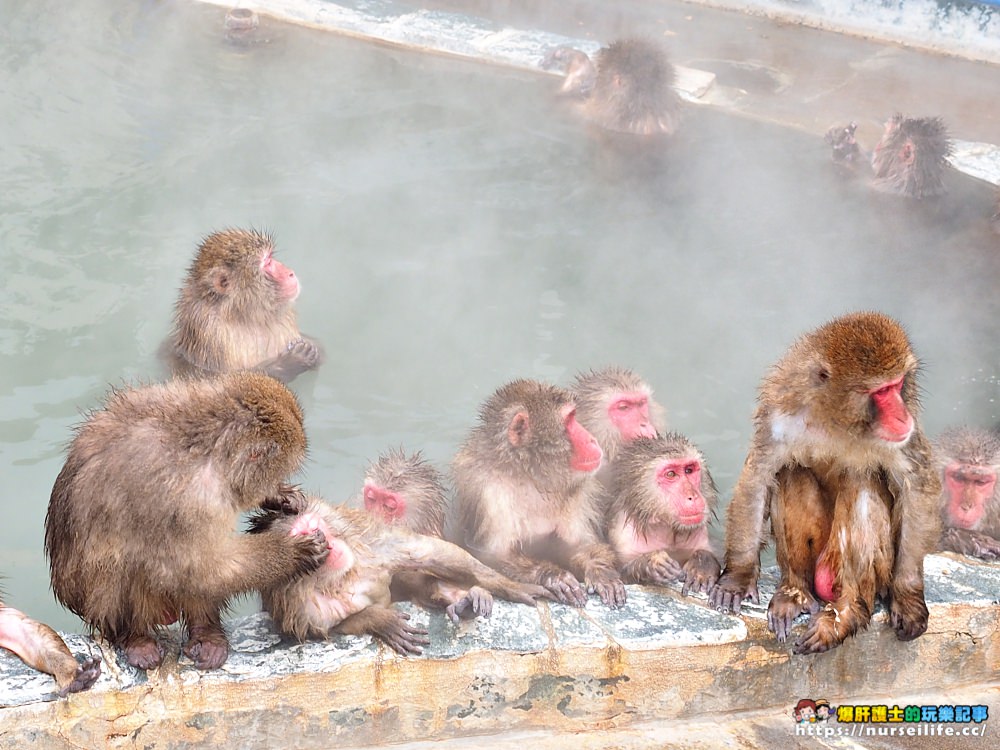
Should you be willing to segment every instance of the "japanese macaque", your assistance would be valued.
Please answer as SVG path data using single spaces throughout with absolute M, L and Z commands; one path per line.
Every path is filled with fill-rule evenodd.
M 883 135 L 871 155 L 871 165 L 874 173 L 872 185 L 881 191 L 918 199 L 940 195 L 945 192 L 943 176 L 952 147 L 944 122 L 939 118 L 907 118 L 897 113 L 885 123 Z M 856 122 L 846 126 L 830 128 L 824 139 L 831 145 L 834 160 L 841 163 L 861 163 L 860 150 L 855 140 Z
M 301 373 L 319 366 L 323 356 L 318 344 L 300 333 L 293 304 L 301 290 L 295 273 L 275 258 L 272 237 L 254 230 L 227 229 L 210 235 L 204 239 L 190 268 L 175 307 L 173 332 L 161 351 L 174 375 L 209 375 L 247 369 L 263 372 L 287 383 Z
M 717 491 L 702 454 L 688 439 L 676 432 L 662 437 L 642 438 L 623 446 L 613 465 L 611 499 L 608 515 L 608 537 L 616 556 L 618 567 L 626 583 L 662 585 L 672 581 L 683 581 L 682 595 L 690 591 L 707 593 L 719 577 L 720 565 L 710 545 L 707 525 L 717 503 Z
M 272 586 L 318 568 L 328 553 L 322 533 L 267 538 L 233 533 L 240 512 L 281 501 L 283 495 L 294 494 L 284 482 L 302 463 L 306 448 L 302 411 L 293 394 L 281 383 L 263 374 L 244 372 L 203 380 L 174 380 L 168 383 L 112 391 L 105 405 L 80 425 L 51 494 L 45 525 L 45 547 L 50 566 L 52 588 L 58 600 L 124 652 L 129 663 L 144 670 L 158 666 L 164 655 L 154 636 L 157 627 L 181 620 L 189 632 L 184 651 L 200 669 L 218 668 L 228 657 L 228 643 L 220 622 L 222 609 L 237 595 Z
M 415 533 L 443 538 L 447 499 L 442 475 L 417 452 L 407 457 L 402 450 L 391 450 L 381 456 L 367 468 L 364 482 L 363 500 L 366 510 L 389 525 L 403 528 Z M 450 619 L 456 622 L 462 617 L 489 616 L 492 610 L 492 595 L 488 590 L 475 586 L 468 590 L 457 587 L 453 584 L 422 572 L 401 571 L 391 578 L 392 601 L 410 600 L 429 608 L 443 608 Z
M 562 66 L 567 74 L 560 91 L 582 97 L 581 109 L 585 117 L 606 130 L 643 135 L 675 133 L 680 121 L 681 100 L 674 89 L 675 70 L 661 45 L 651 40 L 640 38 L 630 38 L 613 42 L 596 53 L 596 60 L 593 64 L 583 52 L 566 47 L 556 48 L 543 59 L 542 66 L 548 69 Z
M 603 484 L 608 485 L 612 466 L 622 445 L 640 438 L 654 438 L 666 429 L 664 410 L 653 397 L 652 389 L 636 373 L 624 368 L 611 367 L 579 374 L 570 389 L 577 407 L 577 418 L 580 424 L 594 436 L 604 453 L 604 460 L 597 474 Z
M 782 580 L 768 608 L 768 626 L 783 643 L 796 616 L 808 612 L 813 616 L 793 648 L 798 653 L 827 651 L 869 624 L 877 595 L 887 600 L 891 624 L 900 640 L 911 640 L 926 631 L 928 616 L 923 589 L 923 558 L 936 544 L 940 529 L 936 507 L 941 489 L 928 442 L 918 425 L 918 363 L 903 329 L 895 320 L 876 312 L 860 312 L 840 317 L 800 338 L 767 374 L 760 389 L 751 446 L 727 512 L 725 571 L 709 594 L 718 610 L 737 612 L 744 599 L 758 600 L 759 551 L 766 540 L 765 521 L 770 518 Z
M 942 476 L 941 515 L 944 528 L 940 545 L 941 549 L 991 560 L 1000 559 L 1000 487 L 997 482 L 997 475 L 1000 468 L 1000 435 L 983 429 L 971 428 L 954 428 L 943 433 L 934 443 L 935 453 Z
M 456 545 L 431 536 L 416 534 L 398 526 L 388 526 L 366 511 L 328 505 L 314 498 L 303 512 L 293 516 L 274 512 L 260 513 L 251 519 L 252 532 L 262 538 L 293 538 L 318 534 L 325 538 L 329 555 L 323 565 L 312 574 L 285 583 L 265 587 L 261 593 L 265 609 L 271 614 L 279 631 L 299 639 L 326 638 L 333 632 L 352 635 L 370 634 L 402 654 L 418 654 L 427 643 L 425 630 L 408 625 L 409 615 L 391 607 L 390 581 L 401 572 L 423 573 L 465 586 L 478 586 L 510 601 L 529 604 L 549 593 L 542 587 L 513 582 L 484 565 Z
M 29 666 L 54 677 L 58 688 L 58 696 L 63 697 L 71 693 L 89 689 L 100 676 L 100 656 L 88 657 L 81 663 L 74 657 L 61 637 L 49 626 L 32 619 L 22 612 L 5 604 L 0 590 L 0 648 L 10 650 Z
M 594 475 L 602 461 L 602 451 L 595 438 L 576 420 L 576 406 L 569 391 L 545 383 L 521 379 L 502 386 L 482 406 L 478 422 L 453 460 L 453 483 L 456 493 L 448 535 L 489 565 L 513 579 L 543 585 L 558 601 L 576 606 L 586 604 L 587 590 L 595 591 L 608 607 L 621 607 L 627 597 L 610 546 L 600 540 L 599 530 L 603 519 L 599 503 L 600 484 Z

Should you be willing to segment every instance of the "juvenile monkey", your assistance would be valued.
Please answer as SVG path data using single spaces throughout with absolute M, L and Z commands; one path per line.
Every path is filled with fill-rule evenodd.
M 175 307 L 173 332 L 161 351 L 174 375 L 203 376 L 245 369 L 257 370 L 287 383 L 304 371 L 318 367 L 323 357 L 318 343 L 300 334 L 293 304 L 301 290 L 295 273 L 275 259 L 273 241 L 269 235 L 253 230 L 227 229 L 210 235 L 204 239 L 190 268 Z
M 420 534 L 443 538 L 447 499 L 442 475 L 418 452 L 408 456 L 401 449 L 387 451 L 367 468 L 362 495 L 365 509 L 386 523 Z M 491 615 L 493 599 L 489 591 L 477 586 L 466 590 L 424 572 L 401 571 L 391 578 L 392 601 L 410 600 L 428 608 L 441 608 L 456 623 L 460 617 L 487 616 Z
M 561 602 L 583 607 L 587 593 L 580 585 L 579 578 L 610 607 L 621 607 L 627 597 L 610 547 L 599 538 L 602 519 L 598 498 L 600 486 L 594 474 L 601 465 L 602 451 L 595 438 L 576 420 L 576 406 L 569 391 L 542 382 L 521 379 L 502 386 L 482 406 L 478 422 L 453 460 L 453 483 L 456 494 L 449 535 L 489 565 L 513 579 L 543 585 Z
M 313 497 L 306 509 L 297 516 L 271 512 L 258 515 L 251 519 L 253 533 L 262 538 L 292 538 L 319 534 L 325 538 L 329 554 L 322 566 L 312 574 L 281 584 L 265 587 L 261 592 L 264 605 L 280 631 L 300 639 L 328 637 L 331 632 L 354 635 L 368 634 L 378 638 L 402 655 L 421 653 L 421 647 L 427 645 L 426 631 L 408 625 L 409 615 L 391 607 L 390 585 L 393 578 L 402 572 L 419 572 L 467 586 L 477 585 L 511 601 L 533 605 L 538 597 L 549 596 L 544 588 L 514 582 L 492 570 L 455 545 L 431 536 L 415 534 L 401 527 L 386 525 L 366 511 L 330 506 Z
M 101 669 L 99 656 L 85 658 L 82 663 L 74 657 L 61 637 L 49 626 L 34 620 L 22 612 L 5 604 L 0 590 L 0 648 L 10 650 L 29 666 L 54 677 L 58 688 L 58 696 L 63 697 L 71 693 L 89 689 L 99 677 Z
M 683 580 L 682 595 L 690 591 L 707 592 L 719 577 L 720 565 L 710 545 L 707 525 L 717 503 L 717 492 L 703 455 L 688 439 L 676 432 L 662 437 L 641 438 L 623 446 L 613 465 L 611 485 L 611 504 L 608 515 L 608 536 L 624 580 L 628 583 L 662 585 L 675 580 Z
M 997 482 L 997 474 L 1000 469 L 1000 435 L 980 428 L 953 428 L 943 433 L 935 443 L 935 453 L 942 478 L 942 491 L 940 508 L 944 529 L 939 548 L 989 560 L 1000 560 L 1000 487 Z
M 622 446 L 639 438 L 655 438 L 666 429 L 664 410 L 653 397 L 653 391 L 645 381 L 628 368 L 610 367 L 578 374 L 570 390 L 577 406 L 578 422 L 595 437 L 604 454 L 604 460 L 597 474 L 603 484 L 608 485 L 612 466 Z
M 834 647 L 869 624 L 877 595 L 887 599 L 892 627 L 901 640 L 911 640 L 926 631 L 928 615 L 923 592 L 923 556 L 933 549 L 939 534 L 937 503 L 941 486 L 931 461 L 930 447 L 918 423 L 918 363 L 905 333 L 896 321 L 875 311 L 842 316 L 801 337 L 765 376 L 759 394 L 751 446 L 728 510 L 725 569 L 709 596 L 719 610 L 737 612 L 743 599 L 758 600 L 759 549 L 766 541 L 765 521 L 770 517 L 782 579 L 768 609 L 768 627 L 784 642 L 796 615 L 809 612 L 813 617 L 793 649 L 798 653 L 822 652 Z
M 189 631 L 184 651 L 200 669 L 218 668 L 228 657 L 228 643 L 220 622 L 221 611 L 234 596 L 275 585 L 317 568 L 327 556 L 326 544 L 321 534 L 265 537 L 233 534 L 238 515 L 288 493 L 287 478 L 302 465 L 306 447 L 302 412 L 293 394 L 279 382 L 262 374 L 244 372 L 203 380 L 176 380 L 163 384 L 112 391 L 103 408 L 93 412 L 78 429 L 52 491 L 45 526 L 45 549 L 49 560 L 52 587 L 57 599 L 124 652 L 130 664 L 143 670 L 158 666 L 164 655 L 154 636 L 157 627 L 182 620 Z
M 680 123 L 681 101 L 674 89 L 676 72 L 665 51 L 659 43 L 643 38 L 629 38 L 616 41 L 597 51 L 595 64 L 582 52 L 566 47 L 557 48 L 544 58 L 542 64 L 547 70 L 563 65 L 567 75 L 560 91 L 584 97 L 580 107 L 584 117 L 606 130 L 640 135 L 673 134 Z

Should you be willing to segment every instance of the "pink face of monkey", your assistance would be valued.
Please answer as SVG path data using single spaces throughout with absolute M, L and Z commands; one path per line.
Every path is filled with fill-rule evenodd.
M 596 472 L 599 468 L 603 459 L 603 453 L 596 439 L 577 421 L 575 405 L 567 405 L 562 412 L 562 416 L 567 436 L 571 443 L 572 453 L 570 460 L 570 465 L 573 470 L 586 473 Z
M 294 272 L 289 268 L 274 258 L 272 251 L 267 251 L 261 258 L 260 265 L 261 271 L 277 286 L 280 297 L 288 302 L 294 301 L 300 293 L 300 284 Z
M 320 514 L 315 512 L 306 512 L 299 515 L 289 532 L 290 536 L 313 534 L 316 530 L 320 530 L 326 538 L 329 554 L 321 569 L 341 573 L 345 572 L 353 566 L 355 561 L 354 554 L 348 545 L 341 539 L 334 535 Z
M 656 429 L 651 422 L 649 414 L 649 398 L 647 394 L 642 392 L 621 392 L 614 395 L 608 406 L 607 413 L 611 423 L 619 433 L 623 441 L 628 442 L 641 438 L 655 438 L 657 434 Z
M 655 480 L 675 520 L 675 528 L 693 528 L 706 524 L 707 503 L 701 491 L 701 463 L 695 458 L 665 459 L 656 471 Z
M 975 529 L 979 524 L 994 493 L 997 479 L 996 472 L 992 467 L 973 465 L 954 462 L 946 467 L 944 473 L 944 483 L 947 500 L 946 511 L 950 525 L 964 529 Z
M 373 514 L 390 524 L 401 522 L 406 516 L 407 505 L 406 500 L 401 494 L 387 490 L 374 484 L 370 480 L 365 482 L 363 493 L 364 504 L 367 511 Z
M 902 389 L 904 381 L 904 376 L 895 380 L 885 383 L 870 391 L 869 394 L 876 408 L 877 414 L 877 423 L 874 431 L 876 436 L 885 441 L 895 443 L 905 442 L 913 432 L 915 422 L 902 398 Z

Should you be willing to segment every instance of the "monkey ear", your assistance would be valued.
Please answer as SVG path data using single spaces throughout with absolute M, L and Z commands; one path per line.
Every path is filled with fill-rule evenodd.
M 519 447 L 530 437 L 530 422 L 528 413 L 522 411 L 514 415 L 509 424 L 507 433 L 510 444 L 515 447 Z
M 211 280 L 214 291 L 224 296 L 228 291 L 230 283 L 229 276 L 225 269 L 214 269 L 211 275 Z
M 823 385 L 829 380 L 830 376 L 829 368 L 822 364 L 818 364 L 814 367 L 813 374 L 813 378 L 816 385 Z
M 915 159 L 915 147 L 912 141 L 908 140 L 901 148 L 899 154 L 901 160 L 904 164 L 909 165 L 913 163 Z

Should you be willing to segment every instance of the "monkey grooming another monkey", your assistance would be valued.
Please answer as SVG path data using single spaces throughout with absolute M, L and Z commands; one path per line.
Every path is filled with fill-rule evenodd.
M 401 527 L 384 524 L 367 511 L 331 506 L 313 498 L 306 510 L 296 516 L 271 512 L 261 513 L 251 519 L 251 532 L 260 537 L 294 538 L 300 535 L 311 536 L 318 533 L 325 538 L 329 553 L 325 563 L 311 575 L 264 588 L 261 593 L 265 609 L 270 612 L 278 629 L 299 639 L 328 637 L 331 632 L 353 635 L 369 634 L 380 639 L 400 654 L 420 654 L 428 632 L 408 625 L 409 615 L 391 607 L 390 587 L 394 577 L 403 572 L 420 573 L 463 585 L 479 586 L 513 602 L 533 604 L 537 598 L 549 596 L 545 588 L 513 582 L 484 565 L 456 545 L 431 536 L 416 534 Z
M 22 612 L 5 604 L 0 590 L 0 648 L 10 650 L 29 666 L 54 677 L 58 687 L 58 696 L 63 697 L 71 693 L 89 689 L 100 676 L 101 660 L 99 656 L 85 658 L 82 663 L 77 661 L 61 637 L 49 626 L 34 620 Z
M 570 390 L 577 405 L 577 417 L 580 424 L 596 438 L 604 454 L 604 460 L 596 475 L 606 487 L 609 483 L 611 468 L 622 445 L 641 438 L 655 438 L 665 430 L 664 410 L 654 398 L 652 390 L 643 379 L 627 368 L 609 367 L 578 374 Z
M 609 131 L 646 135 L 675 133 L 680 121 L 681 101 L 674 89 L 676 72 L 661 44 L 642 38 L 629 38 L 616 41 L 597 51 L 595 64 L 582 52 L 568 47 L 558 47 L 543 58 L 542 67 L 550 70 L 563 65 L 566 75 L 561 92 L 582 97 L 581 110 L 585 118 Z
M 904 330 L 896 321 L 875 311 L 842 316 L 800 338 L 764 378 L 759 394 L 751 446 L 728 510 L 725 569 L 709 596 L 718 610 L 738 612 L 743 599 L 758 600 L 759 551 L 766 540 L 765 522 L 769 517 L 782 579 L 768 609 L 768 626 L 783 643 L 796 616 L 809 612 L 813 617 L 793 648 L 796 653 L 824 652 L 869 625 L 877 595 L 887 599 L 892 627 L 901 640 L 914 639 L 926 631 L 928 615 L 923 588 L 923 558 L 936 544 L 940 530 L 937 503 L 942 487 L 932 464 L 930 446 L 918 423 L 918 363 Z
M 952 152 L 952 144 L 942 118 L 909 118 L 897 113 L 885 123 L 883 135 L 871 154 L 871 166 L 874 173 L 872 184 L 877 190 L 918 199 L 940 195 L 946 192 L 943 180 L 944 171 L 948 164 L 947 158 Z M 834 161 L 847 164 L 861 163 L 860 150 L 855 140 L 856 122 L 845 126 L 832 127 L 824 137 L 831 146 Z
M 363 501 L 366 510 L 390 526 L 397 526 L 415 533 L 443 539 L 447 499 L 442 475 L 417 452 L 407 457 L 401 449 L 383 453 L 367 468 L 363 490 Z M 445 609 L 447 616 L 456 623 L 461 617 L 490 616 L 494 599 L 488 590 L 475 586 L 466 590 L 423 572 L 401 571 L 392 577 L 391 592 L 393 601 L 409 600 L 428 608 Z
M 228 642 L 221 626 L 221 611 L 234 596 L 278 584 L 317 568 L 327 556 L 326 541 L 320 533 L 267 538 L 233 533 L 239 514 L 288 493 L 287 478 L 301 466 L 307 448 L 301 409 L 293 394 L 278 381 L 261 374 L 244 372 L 203 380 L 176 380 L 163 384 L 112 391 L 103 408 L 93 412 L 78 429 L 52 491 L 45 523 L 45 549 L 49 560 L 52 588 L 58 600 L 124 652 L 129 663 L 144 670 L 160 665 L 164 653 L 153 636 L 157 628 L 181 620 L 189 631 L 184 651 L 200 669 L 218 668 L 228 656 Z
M 720 565 L 710 545 L 707 525 L 717 503 L 717 491 L 702 454 L 688 439 L 676 432 L 662 437 L 640 438 L 622 447 L 613 465 L 611 485 L 611 503 L 608 514 L 608 536 L 624 580 L 628 583 L 663 585 L 671 581 L 683 581 L 682 596 L 690 591 L 707 593 L 719 577 Z
M 944 529 L 940 544 L 941 549 L 990 560 L 1000 560 L 1000 486 L 996 480 L 1000 466 L 1000 435 L 980 428 L 953 428 L 942 433 L 934 444 L 935 452 L 942 478 L 942 491 L 940 508 Z
M 210 235 L 204 239 L 190 268 L 175 307 L 173 332 L 161 351 L 174 375 L 201 376 L 246 369 L 260 371 L 287 383 L 303 372 L 318 367 L 323 355 L 317 343 L 299 333 L 293 304 L 301 290 L 295 273 L 275 259 L 272 237 L 254 230 L 228 229 Z
M 603 520 L 599 502 L 600 485 L 593 473 L 601 466 L 602 452 L 595 438 L 576 420 L 576 406 L 568 391 L 542 382 L 521 379 L 502 386 L 482 406 L 478 422 L 453 460 L 455 502 L 449 524 L 449 536 L 488 564 L 512 579 L 545 586 L 558 601 L 576 606 L 586 604 L 586 593 L 578 578 L 609 607 L 621 607 L 627 598 L 611 549 L 598 535 Z

